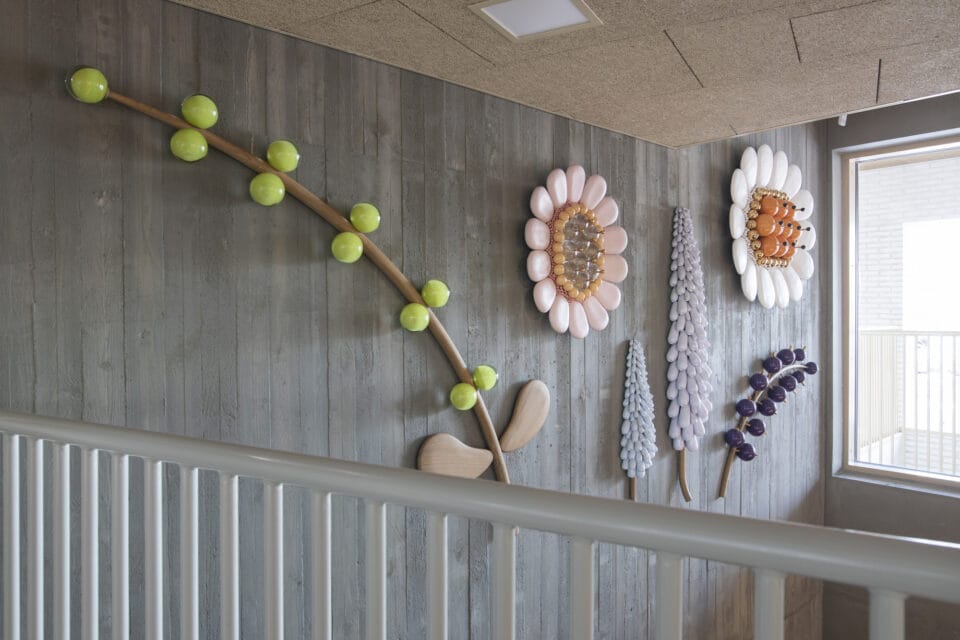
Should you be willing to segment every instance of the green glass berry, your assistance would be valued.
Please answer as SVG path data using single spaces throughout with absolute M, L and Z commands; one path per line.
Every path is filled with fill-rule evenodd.
M 451 389 L 450 396 L 451 404 L 457 409 L 463 411 L 470 410 L 476 405 L 478 397 L 477 391 L 472 385 L 464 383 L 459 383 Z
M 215 125 L 218 120 L 218 110 L 216 104 L 209 97 L 202 94 L 195 94 L 185 99 L 181 104 L 181 112 L 185 120 L 193 126 L 202 129 L 206 129 Z
M 436 308 L 445 306 L 449 300 L 450 292 L 446 284 L 439 280 L 429 280 L 423 287 L 421 291 L 421 295 L 429 307 Z
M 290 172 L 295 170 L 299 164 L 300 155 L 294 144 L 286 140 L 276 140 L 269 145 L 267 151 L 267 162 L 275 169 L 282 172 Z
M 498 373 L 494 368 L 488 365 L 480 365 L 474 369 L 473 376 L 474 385 L 481 391 L 487 391 L 493 389 L 496 385 L 498 381 Z
M 90 67 L 80 67 L 71 74 L 68 83 L 68 90 L 75 99 L 84 103 L 93 104 L 101 102 L 108 94 L 108 83 L 104 75 L 100 70 Z
M 170 149 L 174 156 L 187 162 L 195 162 L 205 157 L 208 152 L 208 147 L 207 142 L 203 135 L 198 131 L 194 129 L 180 129 L 174 133 L 170 140 Z
M 401 326 L 408 331 L 417 332 L 425 330 L 429 323 L 429 313 L 426 307 L 417 303 L 410 303 L 405 306 L 401 312 L 400 317 Z
M 369 233 L 376 230 L 380 225 L 380 212 L 374 205 L 367 203 L 358 203 L 353 206 L 350 212 L 350 218 L 351 222 L 356 229 L 362 233 Z
M 285 193 L 285 188 L 283 182 L 277 175 L 270 173 L 261 173 L 254 177 L 250 182 L 249 191 L 252 198 L 255 202 L 264 206 L 272 206 L 277 204 L 283 200 Z
M 343 232 L 335 236 L 330 247 L 336 260 L 343 263 L 354 263 L 358 261 L 363 254 L 363 246 L 361 238 L 356 234 L 349 232 Z

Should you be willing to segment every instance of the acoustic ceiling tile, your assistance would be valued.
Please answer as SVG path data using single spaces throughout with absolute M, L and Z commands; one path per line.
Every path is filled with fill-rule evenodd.
M 307 2 L 288 1 L 284 2 L 277 2 L 270 0 L 172 0 L 180 4 L 231 18 L 239 21 L 273 30 L 296 34 L 303 25 L 329 15 L 356 8 L 376 0 L 311 0 Z
M 894 50 L 883 55 L 880 76 L 878 103 L 883 104 L 926 97 L 942 93 L 960 91 L 960 47 L 939 51 L 928 45 L 921 45 Z

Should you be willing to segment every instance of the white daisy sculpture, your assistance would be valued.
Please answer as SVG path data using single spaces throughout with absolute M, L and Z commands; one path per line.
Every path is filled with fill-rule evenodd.
M 531 196 L 530 207 L 534 217 L 527 221 L 524 240 L 531 250 L 527 260 L 527 273 L 535 285 L 533 291 L 534 302 L 539 312 L 548 313 L 551 326 L 558 333 L 569 331 L 574 338 L 585 338 L 591 329 L 598 331 L 604 329 L 609 321 L 608 312 L 618 308 L 622 295 L 615 283 L 624 281 L 628 272 L 627 262 L 620 254 L 627 245 L 627 234 L 623 228 L 614 224 L 619 214 L 619 208 L 615 200 L 606 194 L 606 181 L 596 174 L 587 179 L 583 167 L 574 165 L 565 170 L 556 168 L 547 176 L 546 187 L 538 185 Z
M 743 152 L 739 169 L 734 170 L 731 181 L 731 205 L 729 215 L 733 260 L 737 273 L 741 275 L 742 292 L 749 301 L 758 300 L 764 308 L 787 307 L 791 301 L 799 301 L 802 296 L 804 282 L 813 276 L 814 262 L 809 252 L 816 242 L 815 228 L 807 221 L 813 211 L 813 197 L 809 190 L 801 189 L 801 170 L 795 165 L 790 165 L 783 151 L 773 152 L 767 144 L 756 149 L 749 147 Z

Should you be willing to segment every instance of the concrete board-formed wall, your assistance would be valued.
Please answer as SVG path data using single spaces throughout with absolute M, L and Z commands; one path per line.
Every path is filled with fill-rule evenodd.
M 0 144 L 0 407 L 389 465 L 412 466 L 418 446 L 430 433 L 447 432 L 480 446 L 474 418 L 448 408 L 445 395 L 455 380 L 439 349 L 427 335 L 404 333 L 397 324 L 402 298 L 370 264 L 340 265 L 328 253 L 333 231 L 293 200 L 267 210 L 248 201 L 249 172 L 215 152 L 197 164 L 180 163 L 167 150 L 170 129 L 115 105 L 84 106 L 65 96 L 62 78 L 78 62 L 102 67 L 115 89 L 175 113 L 181 98 L 199 90 L 214 97 L 222 111 L 215 131 L 260 154 L 272 138 L 291 138 L 304 156 L 295 177 L 342 210 L 359 200 L 375 201 L 383 211 L 383 226 L 372 237 L 416 283 L 436 276 L 449 282 L 454 296 L 439 314 L 470 364 L 491 363 L 502 373 L 499 387 L 486 395 L 496 426 L 504 427 L 519 385 L 532 377 L 544 380 L 555 398 L 547 426 L 533 443 L 507 460 L 516 483 L 623 499 L 627 488 L 618 464 L 619 417 L 626 341 L 636 336 L 646 343 L 663 452 L 638 490 L 642 501 L 746 516 L 816 523 L 822 522 L 824 385 L 816 378 L 772 420 L 752 464 L 737 463 L 725 501 L 714 498 L 725 454 L 720 435 L 733 421 L 732 402 L 744 391 L 745 377 L 772 348 L 804 344 L 815 360 L 823 352 L 827 277 L 822 268 L 798 305 L 768 312 L 743 300 L 731 261 L 727 220 L 729 177 L 746 145 L 768 142 L 799 164 L 817 199 L 816 224 L 824 216 L 825 127 L 818 123 L 676 152 L 427 78 L 167 3 L 1 0 L 5 36 L 0 42 Z M 530 192 L 554 166 L 578 163 L 606 177 L 630 236 L 624 301 L 607 330 L 580 341 L 554 334 L 532 303 L 522 235 Z M 671 214 L 675 205 L 690 206 L 704 258 L 715 392 L 709 436 L 688 462 L 695 502 L 683 505 L 665 432 L 665 354 Z M 568 585 L 566 541 L 524 530 L 518 542 L 518 614 L 521 638 L 566 638 Z M 647 553 L 601 545 L 598 552 L 597 638 L 642 638 L 652 630 L 653 559 Z M 745 570 L 694 560 L 686 564 L 687 638 L 750 637 L 752 581 Z M 451 638 L 488 638 L 490 526 L 456 519 L 451 522 Z M 389 509 L 389 624 L 397 638 L 423 638 L 424 514 Z M 361 637 L 363 518 L 355 500 L 335 500 L 335 637 Z M 296 551 L 310 528 L 302 492 L 291 491 L 286 506 L 286 625 L 290 637 L 305 637 L 312 615 L 308 603 L 309 556 Z M 242 625 L 251 638 L 262 635 L 261 489 L 246 480 L 240 483 L 243 558 Z M 215 637 L 219 624 L 216 483 L 206 472 L 201 475 L 202 637 Z M 820 631 L 820 586 L 791 578 L 787 603 L 789 638 L 816 638 Z M 167 472 L 166 544 L 178 548 L 178 477 Z M 133 552 L 133 629 L 143 623 L 142 554 Z M 178 626 L 177 565 L 167 567 L 167 625 Z M 109 575 L 109 508 L 101 504 L 101 577 Z M 102 587 L 102 625 L 110 620 L 109 584 Z M 133 509 L 132 540 L 142 539 L 141 511 Z M 142 495 L 141 464 L 133 464 L 133 495 Z

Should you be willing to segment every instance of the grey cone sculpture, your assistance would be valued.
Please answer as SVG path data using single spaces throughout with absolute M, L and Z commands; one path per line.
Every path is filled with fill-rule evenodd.
M 642 478 L 652 464 L 657 451 L 654 423 L 654 403 L 648 380 L 647 366 L 642 345 L 638 339 L 630 340 L 628 348 L 621 430 L 621 466 L 629 478 Z

